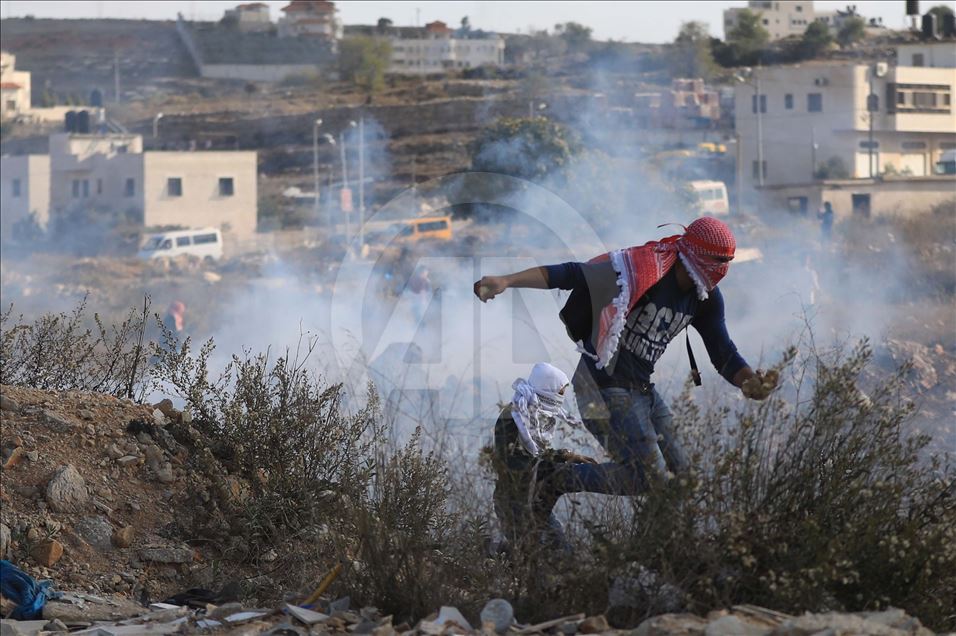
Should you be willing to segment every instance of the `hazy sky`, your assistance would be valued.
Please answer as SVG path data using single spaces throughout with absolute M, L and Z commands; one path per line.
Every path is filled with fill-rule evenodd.
M 659 1 L 627 2 L 592 1 L 587 2 L 479 1 L 407 1 L 337 1 L 342 20 L 347 24 L 372 24 L 380 17 L 389 17 L 400 27 L 439 19 L 457 27 L 462 16 L 469 16 L 472 27 L 505 32 L 527 32 L 529 28 L 552 28 L 555 23 L 577 21 L 593 28 L 595 38 L 655 43 L 672 41 L 683 21 L 697 20 L 707 22 L 712 34 L 723 38 L 722 12 L 725 8 L 746 6 L 746 2 Z M 5 18 L 32 15 L 38 18 L 88 18 L 175 19 L 177 12 L 196 20 L 219 20 L 225 9 L 239 4 L 241 0 L 223 1 L 177 0 L 161 1 L 123 1 L 109 0 L 43 1 L 1 0 L 0 15 Z M 904 26 L 904 0 L 853 2 L 864 17 L 882 17 L 885 25 L 896 29 Z M 817 1 L 816 10 L 843 9 L 849 3 L 845 1 Z M 289 3 L 282 1 L 268 1 L 274 21 L 281 15 L 280 8 Z M 920 4 L 923 10 L 939 2 L 924 2 Z

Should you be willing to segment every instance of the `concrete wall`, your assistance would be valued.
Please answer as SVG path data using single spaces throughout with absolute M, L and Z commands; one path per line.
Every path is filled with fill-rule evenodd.
M 9 243 L 12 239 L 12 228 L 14 224 L 34 213 L 38 222 L 42 228 L 46 228 L 49 217 L 50 179 L 50 163 L 48 155 L 25 155 L 21 156 L 0 156 L 0 243 Z M 14 180 L 19 182 L 19 195 L 14 197 Z
M 808 214 L 813 214 L 822 207 L 824 201 L 830 202 L 838 219 L 848 220 L 854 217 L 853 202 L 854 195 L 870 195 L 871 216 L 908 215 L 926 212 L 935 205 L 952 201 L 956 215 L 956 176 L 940 177 L 885 179 L 881 180 L 831 181 L 770 187 L 761 190 L 760 194 L 764 201 L 762 208 L 766 209 L 768 205 L 783 210 L 796 204 L 799 197 L 806 197 Z
M 206 78 L 239 80 L 265 82 L 278 82 L 292 75 L 303 74 L 315 74 L 319 72 L 318 66 L 310 64 L 264 65 L 238 64 L 207 64 L 203 63 L 201 69 L 201 76 Z
M 897 45 L 897 63 L 901 66 L 920 66 L 942 68 L 956 68 L 956 46 L 950 41 L 942 42 L 922 42 Z M 922 64 L 917 64 L 918 60 L 913 57 L 917 55 L 922 55 Z
M 255 233 L 257 225 L 257 152 L 148 152 L 143 155 L 145 180 L 144 193 L 144 223 L 146 227 L 173 225 L 188 227 L 217 226 L 239 239 L 247 238 Z M 233 196 L 219 196 L 219 178 L 233 178 L 234 192 Z M 168 190 L 168 179 L 175 177 L 182 179 L 182 196 L 172 196 Z

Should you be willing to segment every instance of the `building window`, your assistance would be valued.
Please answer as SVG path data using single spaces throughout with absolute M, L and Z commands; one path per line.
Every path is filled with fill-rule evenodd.
M 219 196 L 224 197 L 229 196 L 233 196 L 234 192 L 234 183 L 233 178 L 229 177 L 224 178 L 219 178 L 218 184 L 219 192 Z
M 72 180 L 72 194 L 73 198 L 79 198 L 80 194 L 80 181 L 76 179 Z
M 788 208 L 791 213 L 806 215 L 808 210 L 808 197 L 804 196 L 799 196 L 797 197 L 789 197 L 787 200 Z
M 15 111 L 17 110 L 16 105 L 17 107 L 17 104 L 15 100 L 7 100 L 6 105 L 6 110 L 9 111 Z
M 167 195 L 171 197 L 178 197 L 182 196 L 182 179 L 177 177 L 167 178 Z
M 914 53 L 912 56 L 912 66 L 917 67 L 924 67 L 924 55 L 921 53 Z
M 760 113 L 767 113 L 767 95 L 759 95 Z M 752 95 L 752 112 L 757 114 L 758 95 Z
M 879 142 L 877 141 L 869 142 L 871 141 L 860 141 L 859 144 L 859 148 L 865 150 L 873 149 L 876 150 L 879 148 Z
M 761 176 L 758 171 L 758 161 L 754 160 L 752 163 L 752 175 L 754 180 L 760 180 Z M 767 163 L 765 159 L 762 163 L 762 175 L 763 179 L 767 179 Z
M 97 195 L 102 195 L 103 189 L 103 183 L 102 179 L 97 179 L 97 183 L 96 192 Z
M 802 12 L 803 8 L 802 5 L 796 5 L 795 7 L 795 11 L 798 12 Z
M 789 93 L 785 95 L 784 103 L 785 101 L 785 109 L 792 110 L 794 101 L 793 99 L 793 95 Z
M 821 93 L 811 93 L 807 95 L 807 108 L 808 112 L 823 112 L 823 101 Z
M 124 193 L 126 197 L 131 197 L 135 196 L 135 178 L 126 178 L 125 183 Z
M 907 142 L 903 141 L 901 145 L 903 150 L 925 150 L 927 146 L 926 142 L 918 141 L 913 141 Z
M 889 83 L 887 87 L 887 102 L 894 109 L 890 112 L 911 113 L 942 113 L 947 114 L 951 112 L 951 86 L 943 84 L 899 84 Z
M 19 198 L 21 195 L 21 183 L 20 179 L 16 178 L 12 180 L 11 184 L 12 188 L 12 198 Z

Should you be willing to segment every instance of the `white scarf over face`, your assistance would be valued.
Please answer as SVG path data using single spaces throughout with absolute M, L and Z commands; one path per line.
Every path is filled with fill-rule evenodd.
M 513 384 L 514 393 L 511 412 L 517 428 L 522 445 L 533 456 L 538 456 L 542 449 L 548 447 L 551 435 L 557 419 L 573 422 L 572 417 L 563 409 L 564 395 L 560 392 L 571 383 L 563 371 L 547 363 L 536 363 L 527 380 L 519 378 Z

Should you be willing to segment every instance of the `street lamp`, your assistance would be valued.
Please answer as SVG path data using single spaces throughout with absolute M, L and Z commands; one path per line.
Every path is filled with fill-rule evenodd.
M 753 73 L 752 69 L 745 68 L 742 75 L 735 75 L 735 78 L 738 82 L 747 84 L 753 87 L 755 91 L 754 101 L 756 114 L 757 132 L 757 162 L 758 184 L 762 187 L 764 184 L 764 163 L 762 119 L 763 104 L 761 98 L 759 75 Z
M 159 120 L 164 117 L 164 113 L 160 112 L 154 116 L 153 121 L 153 137 L 155 140 L 158 136 L 158 128 Z
M 318 130 L 323 121 L 320 117 L 314 121 L 313 128 L 313 165 L 314 187 L 314 219 L 318 222 L 319 210 L 319 182 L 318 159 Z
M 349 185 L 347 159 L 347 146 L 345 138 L 345 129 L 339 133 L 341 167 L 342 175 L 342 186 L 343 190 L 349 190 Z M 346 239 L 347 243 L 351 240 L 350 221 L 350 217 L 348 212 L 346 212 Z M 354 128 L 358 125 L 354 120 L 349 122 L 349 128 Z

